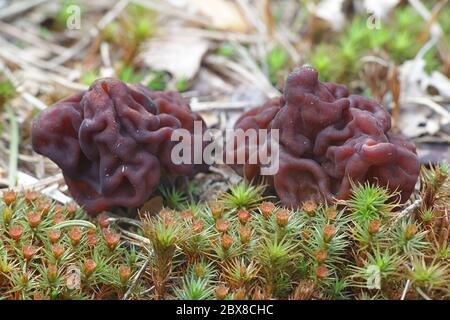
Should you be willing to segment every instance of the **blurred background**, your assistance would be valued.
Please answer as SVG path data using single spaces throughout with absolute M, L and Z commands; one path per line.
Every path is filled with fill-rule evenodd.
M 60 99 L 89 86 L 92 81 L 100 77 L 115 76 L 128 83 L 141 83 L 154 90 L 177 90 L 190 103 L 193 110 L 201 113 L 209 126 L 223 129 L 232 125 L 243 110 L 262 104 L 265 100 L 282 94 L 284 79 L 295 66 L 310 64 L 319 70 L 321 80 L 346 84 L 352 92 L 371 97 L 384 104 L 393 116 L 394 130 L 414 139 L 422 164 L 450 161 L 450 3 L 446 0 L 319 0 L 315 1 L 295 0 L 100 0 L 93 1 L 0 0 L 0 189 L 26 186 L 43 190 L 60 202 L 69 202 L 61 174 L 54 164 L 33 152 L 30 145 L 30 122 L 38 112 Z

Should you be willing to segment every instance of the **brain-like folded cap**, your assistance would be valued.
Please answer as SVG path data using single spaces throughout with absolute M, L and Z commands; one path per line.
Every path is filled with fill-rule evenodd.
M 310 66 L 295 69 L 286 80 L 284 98 L 271 100 L 263 106 L 249 110 L 237 120 L 235 128 L 244 129 L 279 129 L 279 171 L 272 176 L 266 177 L 275 189 L 284 205 L 297 206 L 306 200 L 321 201 L 331 201 L 335 198 L 345 199 L 350 196 L 352 182 L 361 183 L 368 181 L 400 192 L 400 201 L 406 201 L 412 193 L 419 174 L 419 164 L 414 145 L 403 136 L 390 133 L 391 117 L 384 107 L 373 100 L 357 95 L 349 95 L 347 88 L 342 85 L 320 82 L 318 78 L 318 72 Z M 260 166 L 256 164 L 233 165 L 238 173 L 250 179 L 256 178 L 260 173 Z M 248 144 L 236 146 L 233 152 L 243 152 L 248 160 L 251 152 L 258 149 Z
M 201 121 L 203 131 L 205 126 L 200 116 L 192 112 L 177 92 L 154 92 L 140 85 L 127 85 L 119 80 L 105 77 L 94 82 L 89 89 L 62 100 L 42 111 L 32 124 L 32 144 L 35 151 L 53 160 L 62 170 L 65 180 L 74 199 L 90 213 L 97 213 L 116 206 L 137 207 L 143 204 L 158 187 L 162 169 L 174 175 L 192 175 L 205 169 L 205 165 L 173 164 L 170 155 L 175 142 L 170 140 L 173 130 L 183 128 L 193 133 L 194 121 Z

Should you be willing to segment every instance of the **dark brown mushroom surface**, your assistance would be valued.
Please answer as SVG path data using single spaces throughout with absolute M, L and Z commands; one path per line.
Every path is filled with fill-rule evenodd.
M 350 95 L 345 86 L 332 83 L 319 82 L 317 71 L 311 67 L 305 66 L 294 70 L 286 80 L 284 96 L 270 101 L 260 107 L 249 110 L 238 119 L 234 128 L 244 129 L 279 129 L 279 171 L 275 174 L 267 177 L 285 206 L 294 207 L 307 200 L 312 200 L 317 202 L 330 201 L 334 198 L 347 199 L 350 195 L 352 182 L 358 183 L 371 182 L 399 192 L 401 202 L 406 201 L 412 193 L 419 174 L 419 164 L 414 145 L 403 136 L 390 133 L 391 117 L 384 107 L 373 100 L 357 95 Z M 261 164 L 247 163 L 233 166 L 238 173 L 250 179 L 260 176 Z M 244 152 L 246 161 L 258 148 L 247 143 L 235 146 L 234 153 Z
M 200 171 L 204 171 L 206 167 L 202 165 L 188 164 L 175 164 L 171 159 L 171 151 L 176 142 L 171 140 L 172 131 L 182 128 L 193 134 L 195 120 L 200 121 L 202 130 L 206 128 L 200 116 L 193 112 L 177 92 L 154 92 L 140 85 L 127 85 L 119 80 L 105 77 L 94 82 L 89 89 L 62 100 L 41 112 L 32 124 L 32 144 L 35 151 L 51 159 L 61 168 L 70 192 L 75 200 L 90 213 L 97 213 L 117 206 L 138 207 L 144 203 L 158 187 L 162 170 L 170 174 L 191 176 Z

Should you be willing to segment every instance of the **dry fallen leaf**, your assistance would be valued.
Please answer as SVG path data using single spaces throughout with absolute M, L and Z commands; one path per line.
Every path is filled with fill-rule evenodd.
M 400 73 L 401 91 L 401 100 L 412 97 L 417 98 L 428 96 L 428 89 L 433 88 L 441 95 L 445 97 L 450 97 L 450 81 L 446 76 L 435 70 L 430 76 L 425 69 L 426 62 L 422 59 L 406 60 L 399 68 Z
M 69 203 L 73 201 L 73 199 L 67 196 L 63 193 L 57 188 L 57 184 L 46 187 L 40 191 L 45 194 L 51 198 L 61 203 L 65 204 Z M 22 171 L 18 171 L 17 176 L 17 185 L 25 188 L 34 186 L 39 180 L 32 176 Z
M 431 87 L 438 91 L 440 95 L 446 98 L 450 98 L 450 81 L 445 75 L 440 72 L 436 71 L 433 71 L 429 77 L 425 79 L 424 80 L 422 84 L 424 88 Z
M 395 7 L 400 1 L 401 0 L 364 0 L 364 7 L 369 14 L 373 14 L 377 17 L 381 18 L 385 18 Z
M 404 135 L 411 138 L 417 137 L 425 135 L 433 135 L 437 133 L 440 129 L 440 125 L 438 117 L 432 117 L 433 114 L 432 111 L 423 106 L 417 107 L 407 105 L 402 111 L 399 121 L 398 126 L 401 130 Z
M 184 78 L 191 79 L 195 76 L 200 66 L 203 56 L 209 48 L 209 42 L 197 37 L 173 35 L 169 35 L 169 36 L 152 39 L 146 43 L 140 57 L 148 66 L 156 70 L 162 70 L 170 72 L 175 78 L 180 79 Z
M 426 133 L 433 135 L 442 127 L 450 122 L 450 113 L 446 107 L 437 103 L 430 98 L 429 90 L 432 88 L 440 95 L 448 98 L 450 90 L 450 80 L 442 74 L 436 71 L 429 75 L 425 70 L 425 61 L 421 58 L 404 62 L 399 68 L 399 75 L 401 86 L 401 92 L 400 99 L 402 104 L 409 106 L 421 106 L 421 108 L 426 108 L 430 111 L 433 111 L 433 118 L 425 119 L 419 115 L 424 113 L 420 111 L 409 111 L 409 117 L 400 120 L 403 133 L 411 137 L 422 135 Z
M 327 22 L 333 29 L 333 30 L 338 31 L 340 30 L 345 26 L 346 18 L 344 14 L 343 9 L 344 0 L 323 0 L 314 8 L 313 6 L 311 9 L 317 17 Z
M 234 2 L 227 0 L 189 0 L 189 5 L 193 6 L 197 9 L 199 13 L 211 20 L 211 26 L 218 29 L 227 31 L 246 32 L 249 30 L 249 26 L 247 22 L 244 18 L 241 12 Z
M 154 196 L 149 200 L 141 207 L 139 211 L 144 214 L 154 215 L 160 212 L 163 207 L 163 198 L 160 196 Z

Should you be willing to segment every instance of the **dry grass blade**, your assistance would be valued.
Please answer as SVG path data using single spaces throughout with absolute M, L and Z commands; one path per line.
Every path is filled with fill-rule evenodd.
M 9 187 L 11 188 L 15 186 L 17 177 L 18 162 L 19 140 L 19 128 L 16 117 L 15 117 L 14 113 L 11 108 L 8 108 L 8 112 L 10 123 L 10 135 L 9 158 Z
M 5 20 L 9 18 L 11 18 L 20 14 L 48 1 L 49 0 L 29 0 L 27 1 L 22 1 L 13 3 L 12 5 L 4 9 L 0 12 L 0 19 Z

